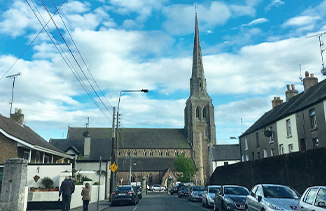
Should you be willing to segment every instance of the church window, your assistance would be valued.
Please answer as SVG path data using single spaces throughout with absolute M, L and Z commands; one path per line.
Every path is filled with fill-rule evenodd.
M 179 152 L 177 151 L 175 151 L 175 156 L 178 156 L 179 154 Z
M 133 155 L 136 156 L 137 156 L 137 151 L 133 151 Z
M 159 156 L 163 156 L 163 152 L 161 151 L 159 151 Z
M 131 178 L 131 182 L 136 182 L 136 178 L 135 174 L 132 174 Z
M 130 151 L 127 151 L 126 154 L 126 156 L 130 156 L 131 152 L 130 154 Z
M 146 156 L 147 155 L 146 151 L 143 151 L 143 156 Z
M 185 152 L 184 151 L 180 152 L 184 155 L 185 155 Z
M 118 156 L 121 156 L 121 152 L 119 150 L 118 152 Z
M 198 106 L 196 109 L 196 118 L 198 118 L 199 120 L 200 116 L 200 108 Z
M 169 156 L 170 155 L 168 149 L 165 153 L 166 156 Z
M 154 154 L 153 150 L 152 152 L 151 150 L 149 153 L 150 156 L 153 156 Z
M 208 111 L 207 107 L 204 107 L 203 112 L 203 118 L 206 118 L 207 116 L 207 109 Z

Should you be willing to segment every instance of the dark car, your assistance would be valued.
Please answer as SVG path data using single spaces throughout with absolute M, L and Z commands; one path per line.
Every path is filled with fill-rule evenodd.
M 139 202 L 139 199 L 137 193 L 136 195 L 136 191 L 133 186 L 129 185 L 124 185 L 122 186 L 116 187 L 111 195 L 111 206 L 113 206 L 117 204 L 125 204 L 127 203 L 135 205 L 135 204 Z
M 191 201 L 201 201 L 202 199 L 203 192 L 205 191 L 205 186 L 191 186 L 189 192 L 189 196 L 188 200 Z
M 169 192 L 170 192 L 171 195 L 175 194 L 173 193 L 178 193 L 179 188 L 177 187 L 179 186 L 175 186 L 171 188 Z
M 246 187 L 233 185 L 226 185 L 222 186 L 219 192 L 215 194 L 214 203 L 214 209 L 215 211 L 219 210 L 224 211 L 230 211 L 245 210 L 246 197 L 249 195 L 249 191 Z
M 134 188 L 137 194 L 139 199 L 142 199 L 142 187 L 140 186 L 134 186 Z
M 189 186 L 182 186 L 178 192 L 178 197 L 187 196 L 189 195 Z

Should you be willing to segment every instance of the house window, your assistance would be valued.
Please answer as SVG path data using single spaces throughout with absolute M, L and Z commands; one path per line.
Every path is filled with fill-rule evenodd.
M 313 141 L 313 148 L 318 148 L 319 146 L 319 142 L 318 138 L 314 138 Z
M 154 152 L 152 151 L 150 151 L 149 155 L 152 156 L 154 155 Z
M 268 155 L 267 154 L 267 149 L 264 149 L 263 153 L 265 153 L 263 155 L 265 159 Z
M 49 156 L 44 156 L 44 163 L 50 163 Z
M 28 161 L 29 159 L 29 152 L 28 151 L 24 151 L 23 159 Z
M 200 108 L 198 106 L 196 109 L 196 118 L 198 118 L 199 120 L 200 116 Z
M 247 155 L 245 155 L 246 159 L 246 161 L 249 161 L 249 156 Z
M 147 155 L 146 151 L 143 151 L 143 156 L 146 156 Z
M 280 155 L 284 154 L 284 148 L 283 144 L 280 144 L 279 147 L 279 153 Z
M 228 162 L 224 162 L 224 166 L 227 166 L 228 164 Z
M 315 111 L 314 109 L 310 109 L 309 111 L 310 123 L 311 129 L 313 129 L 317 127 L 317 121 Z
M 288 146 L 289 150 L 289 153 L 293 152 L 293 144 L 289 144 Z
M 245 160 L 244 159 L 244 155 L 241 156 L 241 161 L 244 162 Z
M 40 163 L 40 152 L 36 152 L 35 163 Z
M 291 125 L 290 119 L 287 119 L 286 122 L 287 136 L 287 137 L 291 137 L 292 136 Z
M 274 128 L 270 127 L 269 129 L 271 132 L 271 136 L 269 138 L 269 143 L 273 143 L 274 141 L 274 134 L 272 130 Z
M 271 148 L 271 156 L 274 156 L 275 155 L 274 148 Z
M 245 139 L 245 149 L 247 152 L 248 148 L 248 141 L 246 137 Z
M 255 135 L 256 137 L 256 147 L 259 147 L 259 136 L 257 131 Z

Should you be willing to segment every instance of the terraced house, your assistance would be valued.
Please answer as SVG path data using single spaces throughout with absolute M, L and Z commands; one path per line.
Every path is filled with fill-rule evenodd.
M 313 75 L 306 72 L 303 81 L 304 91 L 299 94 L 294 85 L 287 85 L 287 89 L 285 93 L 286 97 L 286 103 L 278 97 L 275 97 L 272 102 L 272 109 L 266 113 L 260 118 L 246 131 L 240 137 L 241 160 L 244 161 L 259 159 L 272 156 L 277 155 L 321 147 L 326 147 L 326 81 L 324 80 L 319 83 L 317 78 Z

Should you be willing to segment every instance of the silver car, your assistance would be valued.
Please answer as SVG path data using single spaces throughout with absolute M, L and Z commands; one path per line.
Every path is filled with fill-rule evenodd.
M 201 201 L 203 192 L 205 191 L 205 187 L 203 186 L 191 186 L 189 192 L 189 196 L 188 200 L 191 201 Z
M 206 208 L 210 206 L 212 207 L 214 205 L 214 201 L 215 195 L 220 190 L 221 186 L 217 185 L 208 185 L 205 189 L 205 190 L 202 196 L 202 206 L 206 207 Z
M 296 191 L 291 188 L 287 186 L 282 185 L 266 184 L 259 184 L 254 186 L 250 192 L 250 195 L 247 196 L 246 201 L 245 207 L 247 211 L 266 211 L 285 210 L 290 211 L 294 210 L 298 210 L 300 195 Z
M 300 200 L 299 207 L 300 210 L 303 211 L 325 211 L 326 209 L 326 186 L 313 186 L 315 187 L 310 187 L 306 189 Z

